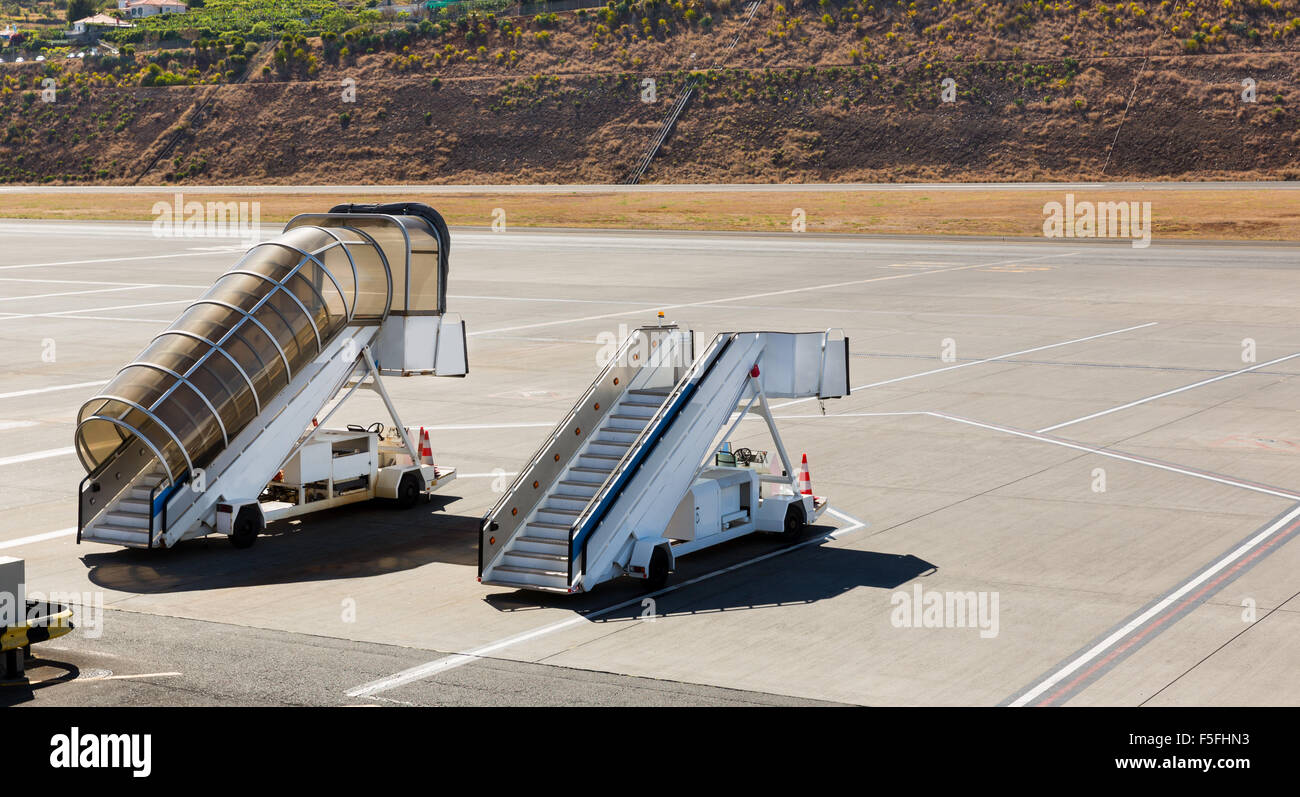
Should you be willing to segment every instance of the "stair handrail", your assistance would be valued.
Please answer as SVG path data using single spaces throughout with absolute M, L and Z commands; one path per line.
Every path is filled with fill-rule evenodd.
M 480 536 L 478 555 L 478 569 L 481 577 L 485 568 L 484 554 L 485 550 L 484 536 L 493 531 L 499 515 L 504 511 L 510 500 L 535 473 L 553 447 L 562 437 L 580 410 L 588 405 L 589 401 L 605 382 L 612 370 L 628 365 L 631 349 L 641 337 L 657 333 L 671 333 L 679 329 L 675 324 L 652 325 L 640 326 L 628 336 L 569 411 L 544 439 L 542 443 L 498 500 L 484 515 L 480 524 Z M 568 466 L 573 454 L 556 460 L 562 469 Z M 527 514 L 516 519 L 520 525 L 527 519 Z M 631 379 L 623 391 L 630 387 Z
M 617 482 L 620 488 L 630 462 L 633 458 L 643 458 L 650 450 L 645 448 L 652 434 L 656 436 L 655 444 L 665 430 L 659 428 L 670 411 L 674 414 L 686 397 L 687 387 L 692 391 L 708 376 L 713 367 L 737 336 L 737 332 L 718 334 L 704 355 L 697 359 L 674 387 L 602 484 L 596 493 L 569 528 L 568 586 L 572 587 L 574 583 L 576 557 L 573 550 L 575 543 L 581 544 L 582 570 L 580 575 L 586 575 L 587 549 L 594 527 L 589 528 L 593 519 L 599 523 L 608 507 L 604 506 L 605 500 Z M 599 510 L 601 517 L 594 517 Z
M 161 526 L 157 531 L 165 534 L 167 530 L 168 507 L 177 490 L 184 484 L 189 483 L 190 474 L 186 474 L 173 484 L 160 480 L 150 492 L 149 505 L 149 527 L 148 548 L 152 549 L 156 538 L 155 527 L 155 516 L 161 513 Z M 164 484 L 167 485 L 160 512 L 154 511 L 159 491 L 163 489 Z

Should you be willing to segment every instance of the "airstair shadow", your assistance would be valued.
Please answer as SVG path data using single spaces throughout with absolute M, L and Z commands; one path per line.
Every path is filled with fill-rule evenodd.
M 438 494 L 429 503 L 420 503 L 408 510 L 361 504 L 318 512 L 300 524 L 291 520 L 271 523 L 252 548 L 236 550 L 222 534 L 193 539 L 166 550 L 121 549 L 83 555 L 91 582 L 106 589 L 143 593 L 181 592 L 365 577 L 413 569 L 434 562 L 476 567 L 480 518 L 446 514 L 441 511 L 457 497 Z
M 914 555 L 863 551 L 823 545 L 809 545 L 654 597 L 653 611 L 656 618 L 810 604 L 832 599 L 859 588 L 880 590 L 882 603 L 888 606 L 888 592 L 937 570 L 937 566 Z M 645 594 L 640 584 L 627 578 L 608 583 L 588 594 L 570 597 L 522 591 L 492 595 L 486 601 L 503 612 L 543 608 L 568 608 L 584 615 L 626 601 L 630 605 L 594 618 L 594 622 L 610 622 L 644 618 L 649 607 L 636 597 Z M 761 539 L 744 539 L 682 559 L 669 582 L 669 588 L 779 549 L 780 544 Z

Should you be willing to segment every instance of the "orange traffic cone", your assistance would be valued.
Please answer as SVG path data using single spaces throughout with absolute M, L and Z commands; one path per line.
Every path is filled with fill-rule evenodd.
M 802 466 L 799 478 L 800 495 L 812 496 L 813 494 L 811 487 L 810 475 L 807 456 L 804 452 L 802 459 Z
M 426 429 L 421 426 L 421 435 L 419 447 L 420 460 L 420 464 L 429 465 L 434 464 L 429 435 Z

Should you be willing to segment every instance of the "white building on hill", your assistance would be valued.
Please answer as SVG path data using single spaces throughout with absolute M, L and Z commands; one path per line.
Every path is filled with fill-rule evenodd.
M 127 16 L 131 18 L 141 18 L 161 14 L 184 14 L 188 10 L 186 4 L 177 0 L 117 0 L 118 10 L 123 12 Z

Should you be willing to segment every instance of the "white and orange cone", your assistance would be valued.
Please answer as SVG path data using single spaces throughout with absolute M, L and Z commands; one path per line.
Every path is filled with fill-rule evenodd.
M 420 464 L 427 465 L 433 465 L 434 463 L 428 431 L 423 427 L 421 427 L 421 434 L 419 446 Z
M 799 477 L 799 495 L 813 496 L 813 492 L 811 486 L 809 467 L 806 452 L 802 457 L 802 465 Z

